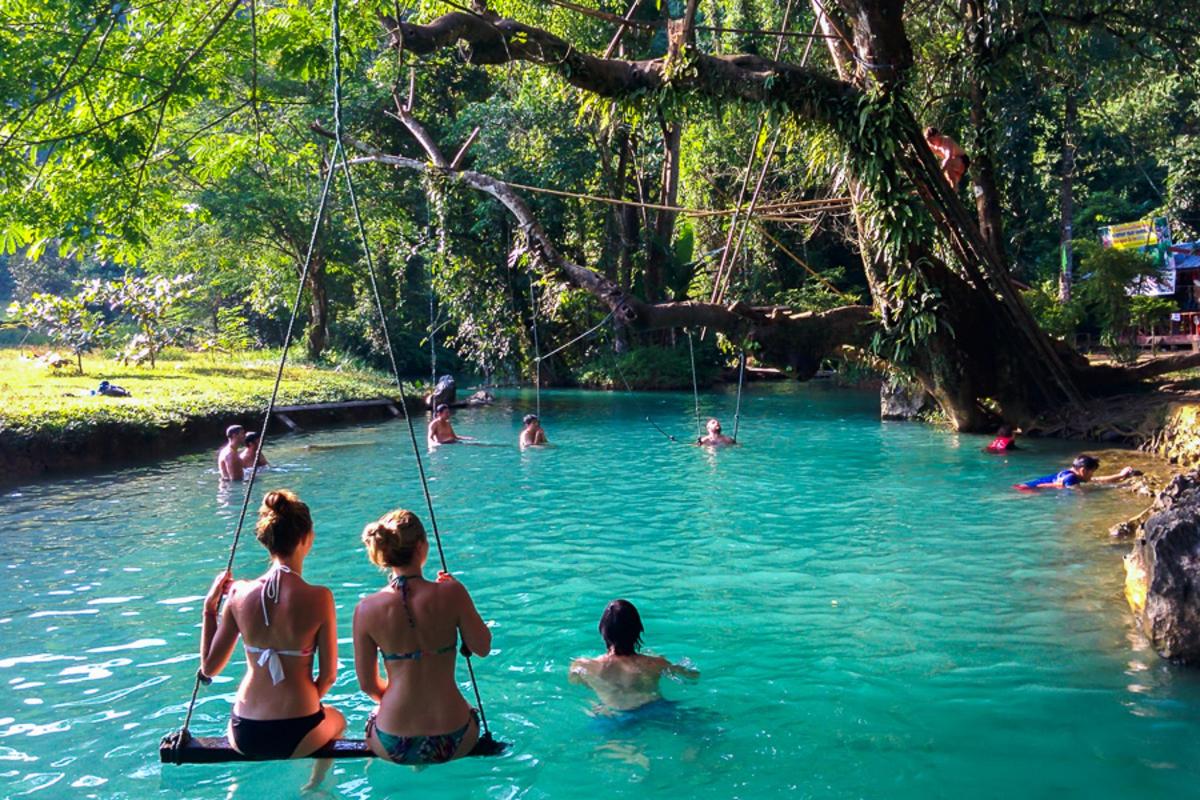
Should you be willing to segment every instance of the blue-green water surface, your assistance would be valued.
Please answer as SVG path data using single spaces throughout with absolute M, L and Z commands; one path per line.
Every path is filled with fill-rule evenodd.
M 1139 510 L 1140 502 L 1113 490 L 1023 496 L 1010 484 L 1055 470 L 1073 453 L 1066 444 L 1039 442 L 1008 458 L 982 455 L 983 438 L 878 420 L 876 397 L 809 387 L 756 388 L 745 397 L 740 448 L 713 452 L 669 442 L 645 418 L 684 439 L 692 434 L 691 395 L 543 393 L 544 418 L 554 448 L 521 452 L 514 445 L 529 395 L 456 416 L 458 431 L 497 446 L 444 446 L 426 459 L 449 561 L 494 629 L 495 651 L 475 664 L 491 727 L 514 746 L 505 757 L 469 760 L 419 772 L 378 762 L 340 761 L 325 784 L 330 796 L 353 798 L 687 798 L 1194 797 L 1200 776 L 1200 675 L 1161 662 L 1135 633 L 1121 595 L 1121 552 L 1105 535 L 1105 525 Z M 218 489 L 210 453 L 113 474 L 44 483 L 9 492 L 0 506 L 0 797 L 245 798 L 298 796 L 307 762 L 159 767 L 158 738 L 181 723 L 195 670 L 200 599 L 224 560 L 241 496 Z M 318 537 L 304 577 L 331 587 L 337 599 L 342 670 L 327 702 L 344 709 L 356 737 L 372 704 L 356 689 L 349 638 L 353 604 L 385 583 L 364 556 L 358 535 L 365 522 L 398 505 L 425 512 L 401 422 L 276 438 L 266 451 L 274 463 L 255 491 L 290 486 L 312 505 Z M 697 666 L 700 682 L 665 686 L 674 710 L 633 723 L 594 718 L 589 693 L 565 680 L 570 658 L 601 651 L 595 623 L 607 600 L 632 599 L 643 611 L 647 649 Z M 239 658 L 202 694 L 192 731 L 203 736 L 221 733 L 243 663 Z M 256 541 L 246 538 L 234 574 L 251 577 L 266 563 Z M 733 394 L 716 394 L 702 402 L 732 429 Z

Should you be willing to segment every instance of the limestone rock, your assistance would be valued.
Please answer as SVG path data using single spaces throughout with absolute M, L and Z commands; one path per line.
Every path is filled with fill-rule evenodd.
M 881 418 L 885 420 L 908 420 L 917 419 L 922 413 L 936 409 L 936 404 L 932 397 L 917 384 L 911 383 L 889 376 L 883 382 L 880 389 Z
M 426 398 L 426 406 L 432 409 L 441 404 L 454 405 L 456 398 L 456 386 L 455 379 L 450 375 L 442 375 L 438 380 L 433 390 Z
M 1162 657 L 1192 663 L 1200 663 L 1200 471 L 1175 477 L 1157 497 L 1129 555 L 1125 557 L 1126 579 L 1125 594 L 1140 628 Z

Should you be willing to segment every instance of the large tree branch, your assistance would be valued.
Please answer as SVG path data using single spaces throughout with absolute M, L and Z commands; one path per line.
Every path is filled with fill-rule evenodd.
M 456 171 L 438 167 L 425 161 L 389 154 L 344 134 L 341 139 L 363 155 L 348 160 L 349 164 L 377 163 L 448 180 L 486 194 L 500 202 L 514 218 L 526 237 L 526 252 L 537 271 L 559 275 L 601 300 L 622 324 L 643 331 L 682 327 L 708 327 L 736 338 L 748 338 L 760 344 L 764 359 L 794 368 L 801 377 L 810 377 L 820 366 L 822 359 L 840 354 L 842 346 L 866 347 L 874 331 L 870 306 L 847 306 L 820 313 L 798 311 L 778 306 L 756 307 L 742 303 L 722 304 L 691 302 L 648 303 L 622 290 L 618 284 L 600 273 L 563 257 L 523 198 L 508 183 L 488 175 L 468 170 Z M 334 139 L 335 133 L 319 125 L 312 125 L 317 134 Z M 411 116 L 406 124 L 424 130 Z

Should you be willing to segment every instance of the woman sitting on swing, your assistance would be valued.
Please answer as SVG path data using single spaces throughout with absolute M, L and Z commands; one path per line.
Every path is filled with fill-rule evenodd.
M 255 530 L 258 539 L 269 552 L 273 563 L 259 579 L 234 582 L 229 571 L 218 575 L 205 600 L 202 624 L 201 671 L 207 675 L 217 675 L 229 661 L 240 633 L 246 653 L 247 671 L 238 692 L 229 723 L 229 739 L 235 750 L 252 759 L 281 759 L 305 757 L 337 738 L 345 728 L 344 716 L 336 709 L 322 705 L 321 700 L 335 681 L 337 665 L 337 642 L 334 600 L 329 589 L 307 583 L 301 577 L 303 562 L 313 547 L 314 531 L 309 509 L 295 494 L 282 489 L 265 494 Z M 328 759 L 315 763 L 310 788 L 320 783 L 331 763 Z M 315 652 L 319 663 L 318 677 L 311 677 Z M 218 621 L 218 607 L 226 592 L 229 596 Z
M 479 738 L 479 717 L 464 699 L 455 680 L 455 655 L 460 631 L 465 649 L 482 657 L 491 651 L 491 632 L 481 618 L 466 588 L 446 572 L 439 572 L 435 583 L 424 579 L 422 569 L 429 554 L 429 544 L 422 524 L 412 512 L 401 509 L 390 512 L 364 529 L 362 538 L 371 562 L 389 572 L 389 587 L 362 599 L 355 610 L 353 628 L 356 673 L 362 690 L 380 705 L 368 721 L 366 737 L 370 748 L 379 756 L 395 763 L 415 765 L 446 762 L 469 754 Z M 381 653 L 387 674 L 381 676 L 377 661 Z

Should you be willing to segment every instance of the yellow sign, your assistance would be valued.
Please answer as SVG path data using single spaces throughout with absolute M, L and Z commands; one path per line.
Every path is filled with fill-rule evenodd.
M 1133 249 L 1157 245 L 1159 240 L 1154 219 L 1148 219 L 1140 221 L 1111 226 L 1101 229 L 1101 233 L 1103 246 L 1118 249 Z

